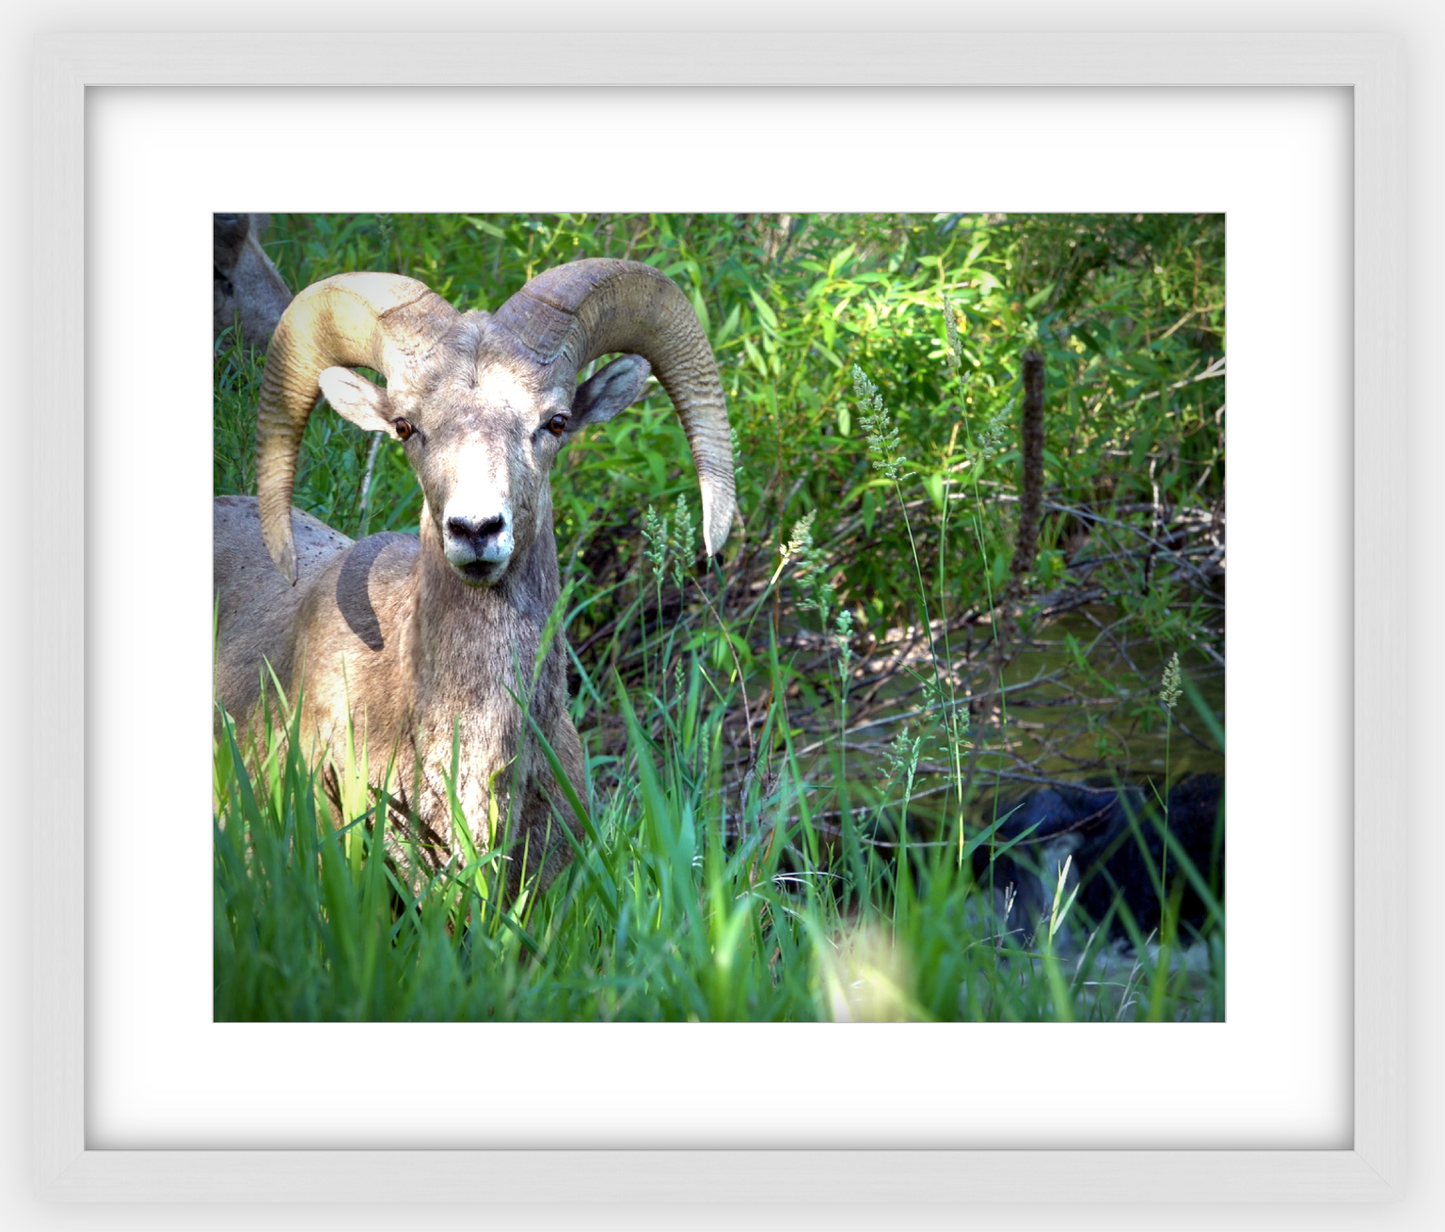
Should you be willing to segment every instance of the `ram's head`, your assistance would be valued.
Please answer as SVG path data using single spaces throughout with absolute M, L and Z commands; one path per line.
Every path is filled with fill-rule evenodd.
M 690 304 L 672 281 L 645 264 L 612 260 L 583 260 L 542 273 L 493 313 L 460 313 L 418 281 L 389 274 L 347 274 L 324 280 L 300 293 L 279 323 L 268 357 L 258 421 L 258 478 L 263 535 L 276 566 L 293 582 L 297 576 L 289 513 L 297 452 L 318 388 L 337 412 L 364 428 L 388 432 L 403 443 L 426 497 L 422 536 L 435 538 L 456 574 L 469 585 L 495 585 L 530 547 L 551 508 L 546 477 L 568 434 L 611 417 L 635 402 L 652 370 L 667 390 L 688 436 L 701 484 L 705 544 L 710 555 L 724 543 L 734 510 L 733 468 L 727 414 L 710 347 Z M 579 386 L 577 373 L 593 359 L 624 352 Z M 385 375 L 385 389 L 350 370 L 364 365 Z

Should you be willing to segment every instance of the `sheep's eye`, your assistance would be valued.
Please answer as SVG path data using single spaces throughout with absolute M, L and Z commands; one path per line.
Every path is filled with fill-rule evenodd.
M 555 436 L 560 436 L 565 430 L 567 423 L 567 416 L 560 414 L 553 416 L 547 425 L 547 429 Z
M 409 422 L 403 418 L 399 418 L 393 421 L 393 426 L 399 439 L 405 441 L 412 435 L 415 430 Z

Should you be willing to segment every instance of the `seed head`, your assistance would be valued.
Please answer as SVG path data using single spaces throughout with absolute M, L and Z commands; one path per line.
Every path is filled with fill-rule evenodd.
M 1167 710 L 1172 711 L 1179 698 L 1181 691 L 1181 672 L 1177 650 L 1170 659 L 1163 672 L 1159 697 L 1161 703 Z
M 695 530 L 691 514 L 685 496 L 680 493 L 676 502 L 672 520 L 673 540 L 676 550 L 673 560 L 673 577 L 679 589 L 685 589 L 686 571 L 696 557 L 696 547 Z
M 841 680 L 845 686 L 850 672 L 852 655 L 851 642 L 853 627 L 853 616 L 851 610 L 845 607 L 839 612 L 835 622 L 835 635 L 840 651 L 839 671 Z
M 795 566 L 797 579 L 803 591 L 803 597 L 799 604 L 801 610 L 817 609 L 825 632 L 836 595 L 835 589 L 827 579 L 827 563 L 823 552 L 813 546 L 811 530 L 817 511 L 809 511 L 793 528 L 788 542 L 780 547 L 781 559 L 772 579 L 775 583 L 790 560 Z
M 858 366 L 854 365 L 852 369 L 854 388 L 860 411 L 860 421 L 867 435 L 867 449 L 875 470 L 894 483 L 910 476 L 901 472 L 908 461 L 901 453 L 898 429 L 888 415 L 877 387 Z
M 973 448 L 968 451 L 973 465 L 980 465 L 999 452 L 1006 437 L 1015 404 L 1011 398 L 1007 403 L 995 407 L 973 431 Z
M 668 520 L 666 515 L 658 515 L 650 504 L 644 514 L 643 534 L 645 546 L 644 555 L 650 566 L 654 580 L 660 579 L 664 571 L 668 553 Z
M 961 336 L 957 321 L 957 309 L 945 298 L 943 302 L 943 311 L 949 356 L 948 361 L 950 366 L 956 370 L 960 365 L 962 358 L 962 345 Z

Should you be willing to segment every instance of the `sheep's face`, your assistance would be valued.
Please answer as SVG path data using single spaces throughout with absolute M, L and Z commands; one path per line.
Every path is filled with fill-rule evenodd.
M 469 314 L 469 329 L 457 331 L 414 372 L 395 376 L 385 391 L 344 368 L 329 368 L 320 375 L 321 389 L 334 409 L 363 428 L 386 431 L 401 442 L 422 486 L 427 517 L 448 563 L 467 586 L 494 586 L 503 578 L 513 560 L 525 557 L 552 511 L 548 475 L 565 437 L 585 425 L 605 421 L 635 401 L 650 371 L 647 361 L 635 355 L 621 356 L 578 387 L 574 375 L 517 355 L 514 345 L 479 314 Z

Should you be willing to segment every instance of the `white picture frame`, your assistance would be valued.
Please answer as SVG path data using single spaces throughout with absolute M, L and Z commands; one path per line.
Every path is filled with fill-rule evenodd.
M 1404 488 L 1396 482 L 1405 434 L 1403 40 L 1387 35 L 909 35 L 711 36 L 705 41 L 659 36 L 551 35 L 543 48 L 531 36 L 63 35 L 38 38 L 35 51 L 35 309 L 57 327 L 35 333 L 33 363 L 46 377 L 48 427 L 57 448 L 85 452 L 85 373 L 72 360 L 85 323 L 84 178 L 87 88 L 99 85 L 611 84 L 1048 86 L 1081 85 L 1347 86 L 1354 95 L 1355 357 L 1355 597 L 1354 1135 L 1349 1150 L 1067 1151 L 316 1151 L 87 1150 L 85 1130 L 84 882 L 65 861 L 38 861 L 34 868 L 34 1158 L 41 1197 L 78 1200 L 249 1199 L 367 1202 L 423 1193 L 431 1200 L 519 1200 L 543 1191 L 550 1201 L 688 1201 L 711 1195 L 742 1202 L 1073 1200 L 1327 1201 L 1388 1199 L 1401 1193 L 1404 1155 L 1405 908 L 1390 885 L 1387 853 L 1404 845 L 1404 779 L 1390 772 L 1389 715 L 1403 708 L 1403 647 L 1395 629 L 1366 622 L 1364 607 L 1404 599 Z M 34 822 L 66 850 L 85 849 L 85 783 L 75 775 L 77 716 L 85 710 L 85 594 L 62 523 L 36 519 L 31 602 L 47 619 L 35 629 L 34 775 L 50 789 L 36 795 Z

